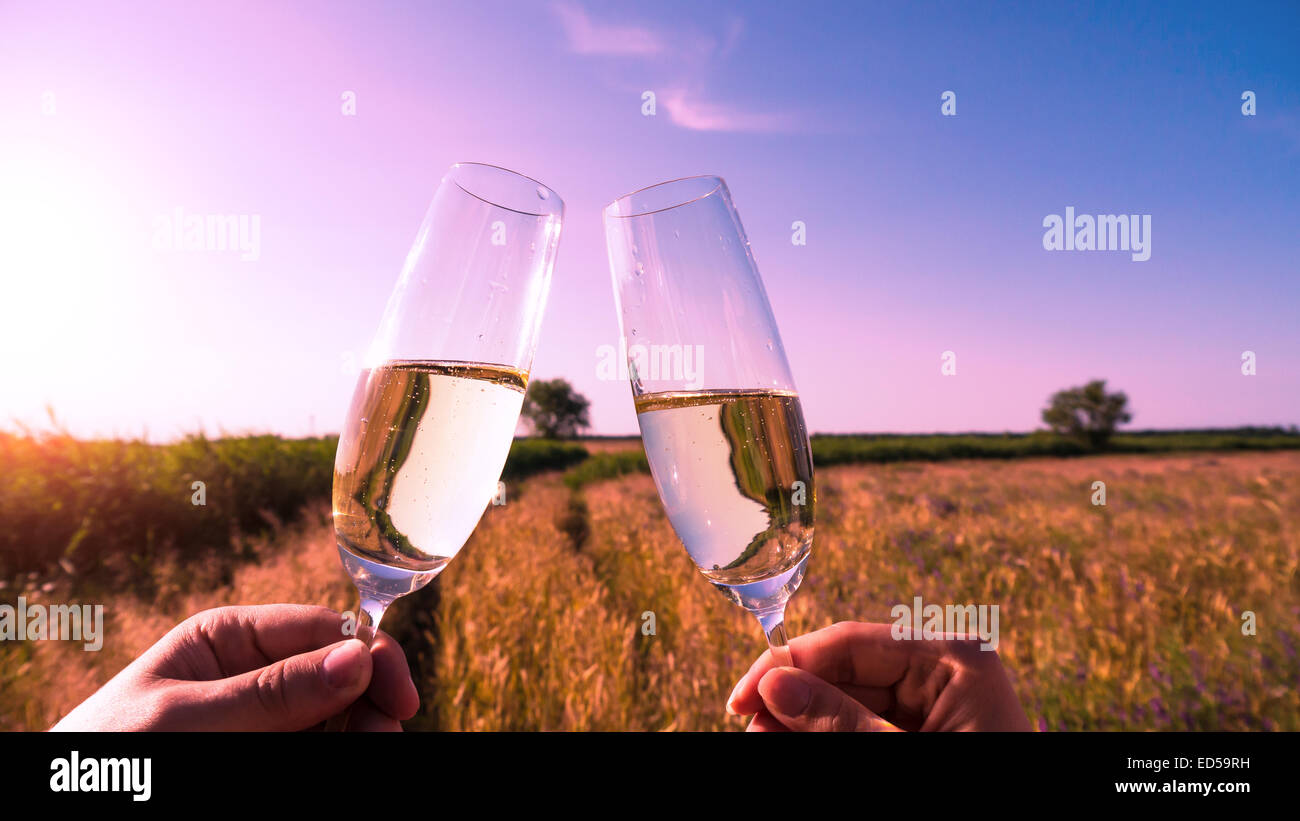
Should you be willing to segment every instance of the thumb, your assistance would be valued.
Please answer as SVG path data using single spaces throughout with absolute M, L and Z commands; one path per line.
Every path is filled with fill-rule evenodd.
M 218 725 L 206 728 L 228 731 L 295 731 L 307 729 L 345 710 L 366 691 L 372 675 L 372 661 L 369 649 L 358 639 L 350 639 L 310 652 L 277 661 L 265 667 L 236 676 L 206 684 L 205 700 L 215 708 L 207 714 L 222 716 Z
M 791 667 L 778 667 L 768 671 L 759 682 L 758 691 L 771 715 L 790 730 L 810 732 L 841 731 L 876 732 L 900 730 L 833 685 L 810 673 Z

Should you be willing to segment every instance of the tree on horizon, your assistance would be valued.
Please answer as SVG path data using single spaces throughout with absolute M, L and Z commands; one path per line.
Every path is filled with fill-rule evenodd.
M 530 422 L 534 434 L 546 438 L 575 438 L 581 431 L 590 427 L 589 411 L 590 401 L 574 389 L 568 381 L 562 378 L 530 382 L 523 404 L 522 413 Z
M 1118 425 L 1131 421 L 1133 415 L 1127 410 L 1128 396 L 1122 392 L 1106 393 L 1106 380 L 1092 380 L 1085 385 L 1066 389 L 1057 392 L 1050 397 L 1048 405 L 1042 412 L 1042 419 L 1054 432 L 1076 440 L 1094 449 L 1101 450 L 1107 446 Z

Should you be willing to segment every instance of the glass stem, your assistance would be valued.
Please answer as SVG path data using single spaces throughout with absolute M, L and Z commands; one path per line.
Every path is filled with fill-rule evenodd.
M 362 594 L 359 604 L 355 638 L 361 640 L 367 647 L 371 645 L 381 620 L 392 600 L 385 601 Z M 342 712 L 328 720 L 325 727 L 325 732 L 341 732 L 347 730 L 353 707 L 349 706 Z
M 755 614 L 763 630 L 771 652 L 774 666 L 794 667 L 794 661 L 788 643 L 784 622 L 784 606 L 776 609 Z

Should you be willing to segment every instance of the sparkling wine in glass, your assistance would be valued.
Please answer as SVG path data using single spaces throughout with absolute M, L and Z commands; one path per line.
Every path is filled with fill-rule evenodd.
M 490 164 L 460 163 L 451 168 L 439 185 L 391 297 L 354 392 L 336 454 L 333 488 L 333 520 L 339 556 L 359 591 L 358 637 L 369 643 L 387 607 L 399 596 L 418 590 L 432 580 L 463 547 L 497 490 L 518 421 L 556 256 L 564 206 L 557 193 L 534 180 Z M 333 730 L 346 724 L 346 714 L 330 724 Z
M 616 200 L 603 213 L 619 325 L 627 348 L 628 372 L 646 456 L 669 521 L 701 573 L 728 598 L 757 617 L 778 664 L 792 665 L 784 625 L 785 605 L 802 580 L 810 554 L 814 527 L 814 477 L 810 445 L 799 399 L 757 266 L 725 181 L 705 175 L 650 186 Z

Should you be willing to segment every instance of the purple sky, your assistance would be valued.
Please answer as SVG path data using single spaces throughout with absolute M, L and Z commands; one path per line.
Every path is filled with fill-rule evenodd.
M 566 200 L 566 223 L 533 375 L 567 377 L 592 399 L 595 433 L 636 431 L 628 385 L 597 380 L 597 349 L 618 339 L 599 213 L 615 197 L 654 182 L 701 173 L 726 178 L 753 245 L 813 431 L 1029 430 L 1050 392 L 1097 376 L 1130 393 L 1137 428 L 1300 423 L 1300 14 L 1294 5 L 1262 6 L 1248 14 L 1188 3 L 1173 13 L 1120 4 L 1087 10 L 941 5 L 864 11 L 862 5 L 571 2 L 411 5 L 216 3 L 182 10 L 166 4 L 81 9 L 56 3 L 4 5 L 0 21 L 0 426 L 44 425 L 47 404 L 75 434 L 172 437 L 188 431 L 337 431 L 363 354 L 439 177 L 456 160 L 502 164 L 545 182 Z M 1043 219 L 1073 206 L 1079 214 L 1150 214 L 1151 259 L 1135 263 L 1125 251 L 1044 251 Z M 258 217 L 259 254 L 159 248 L 155 228 L 179 209 L 185 214 Z M 957 354 L 957 376 L 941 376 L 942 352 Z M 941 114 L 943 91 L 956 91 L 957 116 Z M 1256 352 L 1257 375 L 1242 375 L 1242 352 Z M 807 245 L 791 244 L 793 221 L 807 224 Z M 1256 116 L 1242 115 L 1243 90 L 1256 92 Z M 656 116 L 641 115 L 643 91 L 656 93 Z M 343 114 L 343 93 L 355 93 L 356 116 Z

